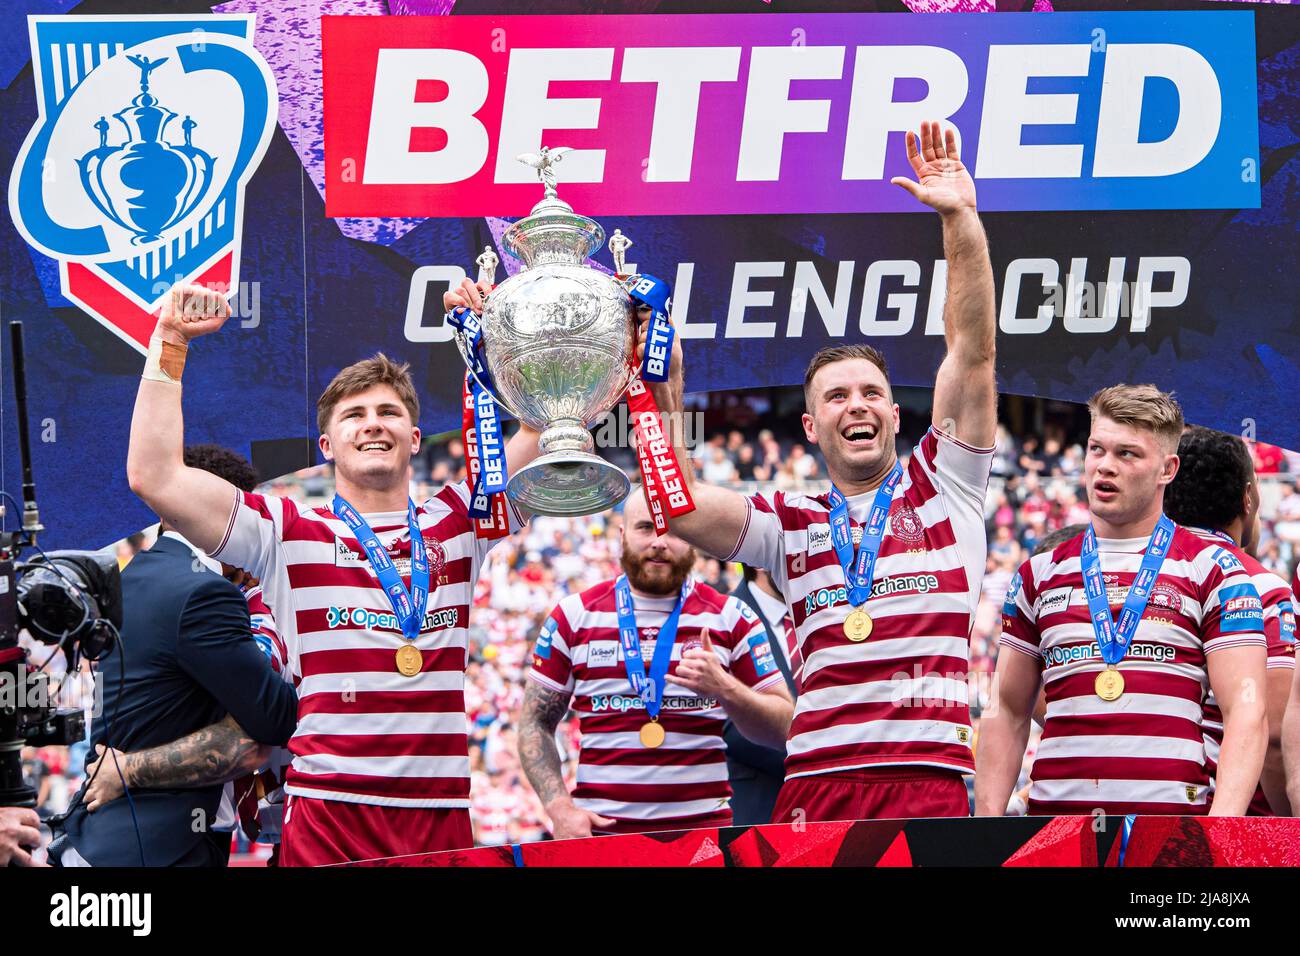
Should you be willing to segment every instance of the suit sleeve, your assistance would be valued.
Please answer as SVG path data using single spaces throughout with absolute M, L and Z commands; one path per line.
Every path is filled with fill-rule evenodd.
M 177 641 L 177 658 L 181 667 L 219 701 L 250 737 L 262 744 L 285 745 L 296 727 L 297 697 L 294 688 L 276 674 L 252 635 L 247 603 L 236 587 L 212 574 L 193 591 L 180 617 Z

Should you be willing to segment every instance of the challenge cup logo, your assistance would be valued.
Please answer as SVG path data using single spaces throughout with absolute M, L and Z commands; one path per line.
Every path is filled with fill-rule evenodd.
M 82 188 L 105 217 L 133 233 L 132 245 L 159 241 L 163 232 L 178 224 L 198 208 L 212 185 L 214 158 L 191 142 L 197 122 L 188 114 L 181 125 L 185 142 L 174 146 L 164 136 L 178 114 L 166 108 L 150 90 L 150 74 L 169 58 L 151 60 L 146 56 L 127 55 L 127 59 L 140 69 L 140 92 L 129 105 L 113 115 L 126 130 L 127 140 L 119 145 L 108 145 L 110 125 L 102 115 L 94 125 L 99 134 L 99 145 L 78 159 Z
M 193 282 L 224 293 L 238 289 L 245 189 L 270 143 L 278 111 L 275 83 L 268 64 L 253 47 L 253 16 L 224 14 L 180 16 L 35 16 L 28 19 L 38 115 L 22 146 L 9 182 L 9 207 L 15 226 L 38 258 L 54 259 L 58 269 L 38 269 L 50 304 L 78 306 L 143 355 L 163 297 L 175 282 Z

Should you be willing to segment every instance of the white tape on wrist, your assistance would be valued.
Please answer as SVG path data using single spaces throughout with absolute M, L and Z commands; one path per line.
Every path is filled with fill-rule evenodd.
M 155 335 L 151 340 L 144 367 L 142 379 L 180 385 L 187 349 L 165 341 Z

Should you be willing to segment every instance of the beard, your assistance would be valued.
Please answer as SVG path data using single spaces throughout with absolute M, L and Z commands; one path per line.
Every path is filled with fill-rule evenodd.
M 669 596 L 674 595 L 680 590 L 690 573 L 696 561 L 696 551 L 691 547 L 683 557 L 667 566 L 657 565 L 648 565 L 646 555 L 634 556 L 624 551 L 620 563 L 632 587 L 644 593 Z

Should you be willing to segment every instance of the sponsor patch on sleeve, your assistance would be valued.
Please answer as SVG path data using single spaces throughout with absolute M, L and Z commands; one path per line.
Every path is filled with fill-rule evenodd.
M 1279 603 L 1280 638 L 1284 643 L 1294 644 L 1296 640 L 1296 615 L 1292 602 L 1284 600 Z
M 779 670 L 773 656 L 773 652 L 767 634 L 753 634 L 748 640 L 749 649 L 758 677 L 763 678 Z
M 548 660 L 551 653 L 552 641 L 557 629 L 557 625 L 553 617 L 548 617 L 541 628 L 534 646 L 534 658 L 542 660 Z
M 1006 594 L 1003 605 L 1002 612 L 1003 616 L 1014 617 L 1018 615 L 1018 610 L 1017 599 L 1022 587 L 1022 577 L 1020 572 L 1016 572 L 1011 581 Z
M 1254 584 L 1245 583 L 1223 587 L 1219 593 L 1221 605 L 1220 630 L 1224 633 L 1234 633 L 1256 631 L 1263 632 L 1262 603 Z

